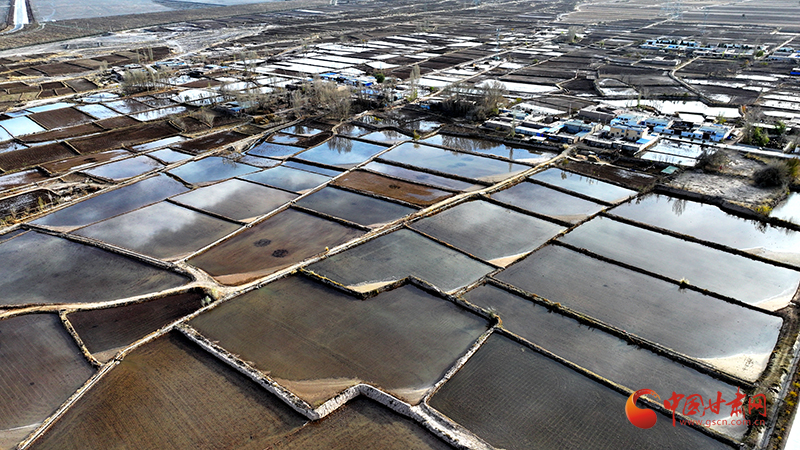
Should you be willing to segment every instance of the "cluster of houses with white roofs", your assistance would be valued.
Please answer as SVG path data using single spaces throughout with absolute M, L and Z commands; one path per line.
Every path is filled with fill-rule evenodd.
M 519 110 L 504 110 L 500 116 L 484 122 L 483 126 L 488 129 L 506 132 L 533 142 L 571 145 L 582 142 L 590 146 L 622 150 L 634 153 L 644 150 L 655 144 L 662 137 L 670 137 L 709 142 L 721 143 L 731 138 L 735 127 L 712 123 L 694 123 L 671 117 L 658 117 L 636 112 L 618 111 L 614 113 L 604 112 L 595 108 L 578 111 L 576 118 L 558 118 L 533 115 Z

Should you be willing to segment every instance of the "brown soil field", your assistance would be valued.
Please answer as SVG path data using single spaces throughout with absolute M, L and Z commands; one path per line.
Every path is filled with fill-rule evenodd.
M 60 143 L 52 143 L 9 152 L 0 154 L 0 168 L 6 171 L 15 171 L 23 168 L 37 165 L 43 163 L 64 159 L 75 156 L 75 152 L 65 145 Z

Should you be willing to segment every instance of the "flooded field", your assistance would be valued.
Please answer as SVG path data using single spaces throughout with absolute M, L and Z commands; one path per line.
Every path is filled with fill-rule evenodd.
M 540 150 L 535 150 L 513 146 L 488 140 L 450 135 L 438 134 L 422 140 L 422 142 L 435 145 L 439 145 L 453 149 L 493 155 L 516 161 L 535 164 L 543 162 L 556 156 L 557 154 Z
M 415 449 L 424 450 L 446 450 L 451 448 L 420 425 L 367 398 L 358 397 L 320 422 L 309 424 L 297 432 L 287 436 L 274 444 L 271 448 L 277 450 L 347 450 L 354 449 L 399 450 Z
M 245 164 L 241 164 L 227 158 L 212 156 L 185 164 L 169 171 L 170 173 L 191 184 L 198 184 L 209 183 L 254 172 L 259 170 L 259 168 Z
M 116 181 L 120 181 L 150 172 L 164 167 L 155 160 L 146 156 L 138 156 L 136 157 L 127 159 L 120 161 L 108 163 L 104 165 L 84 171 L 86 174 L 102 178 Z
M 493 270 L 493 267 L 458 252 L 407 229 L 400 229 L 323 260 L 310 266 L 309 270 L 347 286 L 352 289 L 366 292 L 413 275 L 430 283 L 447 292 L 453 291 L 470 283 Z
M 317 187 L 330 180 L 331 177 L 284 166 L 279 166 L 270 169 L 242 176 L 240 178 L 265 185 L 299 193 L 301 193 Z
M 476 190 L 482 188 L 483 186 L 432 174 L 420 171 L 413 170 L 397 166 L 378 162 L 371 162 L 364 166 L 364 169 L 393 177 L 446 189 L 450 189 L 460 191 Z
M 72 312 L 66 316 L 90 353 L 99 361 L 106 362 L 115 356 L 118 351 L 166 325 L 199 309 L 205 296 L 199 292 L 189 292 L 138 303 L 116 307 Z
M 0 256 L 4 262 L 0 267 L 0 289 L 3 293 L 0 305 L 7 306 L 32 304 L 75 303 L 107 301 L 147 294 L 180 286 L 188 282 L 188 278 L 110 252 L 64 239 L 40 233 L 29 232 L 0 244 Z
M 627 219 L 670 230 L 711 242 L 717 243 L 775 260 L 800 266 L 800 233 L 786 228 L 770 226 L 758 221 L 748 220 L 726 213 L 715 206 L 692 201 L 651 194 L 635 201 L 621 205 L 610 211 L 611 214 Z
M 316 147 L 309 149 L 297 156 L 298 159 L 341 168 L 350 168 L 368 159 L 386 149 L 387 147 L 346 138 L 342 137 L 334 137 L 324 143 Z
M 602 181 L 581 175 L 558 169 L 552 168 L 533 175 L 529 178 L 534 180 L 569 191 L 584 195 L 597 200 L 613 203 L 621 201 L 636 195 L 635 191 L 621 187 Z
M 331 187 L 326 187 L 321 190 L 299 200 L 297 205 L 365 226 L 374 227 L 393 221 L 416 212 L 414 208 L 365 195 Z
M 599 217 L 577 228 L 561 239 L 565 242 L 609 258 L 669 277 L 677 281 L 684 280 L 691 285 L 710 290 L 768 310 L 775 310 L 785 307 L 791 300 L 800 285 L 800 272 L 776 266 L 673 237 L 605 218 Z M 648 252 L 636 251 L 645 248 Z M 660 255 L 656 259 L 651 255 Z
M 204 187 L 173 197 L 172 201 L 216 214 L 235 220 L 247 222 L 267 213 L 296 198 L 297 195 L 246 181 L 232 179 L 213 185 Z
M 626 396 L 596 382 L 548 358 L 505 337 L 496 334 L 491 336 L 461 370 L 432 397 L 429 404 L 452 419 L 463 425 L 497 448 L 514 449 L 547 448 L 584 450 L 588 441 L 594 449 L 615 449 L 626 448 L 649 449 L 732 449 L 699 432 L 684 426 L 672 427 L 671 418 L 660 414 L 654 427 L 643 432 L 630 424 L 623 413 Z
M 491 194 L 492 198 L 503 203 L 570 223 L 577 223 L 601 211 L 606 206 L 577 197 L 531 182 L 523 182 L 504 190 Z
M 184 185 L 165 175 L 158 175 L 142 181 L 98 195 L 45 216 L 34 221 L 32 223 L 62 230 L 69 230 L 80 227 L 140 208 L 149 204 L 159 202 L 170 196 L 182 193 L 188 190 Z
M 268 393 L 252 381 L 178 334 L 169 334 L 136 350 L 105 376 L 53 425 L 49 431 L 30 448 L 37 449 L 83 449 L 88 441 L 105 448 L 121 442 L 141 448 L 200 448 L 208 446 L 217 448 L 262 449 L 278 438 L 302 426 L 305 420 L 277 398 Z
M 486 201 L 479 200 L 464 203 L 413 223 L 410 227 L 452 245 L 477 257 L 500 266 L 506 266 L 526 253 L 530 252 L 565 230 L 562 226 L 534 217 L 523 214 Z
M 634 391 L 645 385 L 657 392 L 674 392 L 699 393 L 704 398 L 712 398 L 720 391 L 724 398 L 735 398 L 736 387 L 643 348 L 633 345 L 622 339 L 586 325 L 572 318 L 553 312 L 531 301 L 491 285 L 485 285 L 468 292 L 464 297 L 467 301 L 499 315 L 505 329 L 541 347 L 606 379 L 612 380 Z M 712 427 L 737 439 L 741 439 L 748 426 L 721 426 Z M 722 409 L 717 414 L 709 410 L 704 417 L 712 420 L 731 419 L 730 410 Z M 679 411 L 684 408 L 685 399 L 680 402 Z
M 257 156 L 275 158 L 284 158 L 301 152 L 303 149 L 298 147 L 282 144 L 270 142 L 263 142 L 256 145 L 251 149 L 247 150 L 246 154 Z
M 689 290 L 683 289 L 676 285 L 601 261 L 563 247 L 551 245 L 542 249 L 498 274 L 498 279 L 615 327 L 711 365 L 722 371 L 750 380 L 756 380 L 766 366 L 783 322 L 781 318 L 730 303 Z M 574 279 L 579 273 L 583 282 L 575 284 Z
M 789 194 L 788 198 L 781 204 L 776 207 L 771 211 L 770 216 L 791 222 L 796 224 L 800 224 L 800 194 L 796 192 Z
M 86 237 L 92 238 L 160 259 L 179 259 L 209 244 L 238 229 L 239 225 L 166 202 L 160 202 L 77 230 L 73 233 Z
M 65 330 L 57 314 L 33 314 L 0 320 L 0 334 L 2 341 L 0 352 L 2 382 L 0 386 L 0 448 L 10 449 L 34 430 L 45 418 L 49 416 L 81 386 L 90 378 L 94 371 L 72 338 Z
M 435 147 L 413 143 L 404 143 L 381 156 L 382 160 L 390 161 L 442 173 L 489 182 L 494 182 L 509 178 L 530 168 L 529 167 L 495 159 L 476 156 L 471 154 L 445 150 Z
M 409 285 L 397 288 L 366 300 L 355 298 L 305 277 L 293 276 L 275 282 L 230 301 L 192 320 L 190 324 L 206 337 L 231 352 L 238 355 L 312 405 L 319 405 L 347 387 L 363 382 L 376 385 L 411 403 L 418 403 L 425 394 L 488 327 L 485 321 L 450 302 Z
M 192 258 L 187 262 L 204 270 L 216 278 L 221 283 L 230 285 L 241 284 L 264 276 L 290 266 L 326 250 L 356 238 L 365 233 L 361 229 L 350 227 L 294 209 L 288 209 L 217 245 L 205 252 Z

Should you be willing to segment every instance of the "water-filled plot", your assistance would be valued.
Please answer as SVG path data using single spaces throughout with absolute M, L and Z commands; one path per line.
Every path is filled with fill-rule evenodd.
M 410 226 L 415 229 L 454 246 L 477 257 L 501 266 L 506 266 L 523 255 L 537 248 L 564 230 L 562 226 L 499 206 L 487 201 L 479 200 L 464 203 L 416 222 Z
M 435 296 L 412 285 L 404 285 L 366 300 L 354 297 L 304 276 L 292 276 L 274 282 L 229 301 L 197 317 L 190 322 L 202 335 L 245 360 L 312 405 L 319 405 L 346 388 L 362 382 L 375 385 L 411 403 L 417 403 L 489 326 L 485 320 L 447 300 Z
M 152 171 L 162 168 L 164 166 L 154 159 L 143 155 L 136 157 L 109 163 L 90 169 L 84 171 L 86 174 L 110 180 L 119 181 L 134 177 Z
M 160 259 L 177 259 L 188 255 L 238 229 L 240 225 L 167 202 L 161 202 L 73 231 L 78 235 L 95 239 Z
M 555 168 L 551 168 L 533 175 L 530 178 L 537 181 L 590 197 L 591 198 L 611 203 L 618 202 L 629 198 L 637 194 L 635 191 L 606 182 L 574 173 Z
M 654 428 L 643 430 L 633 427 L 624 414 L 626 396 L 599 383 L 504 336 L 493 334 L 470 359 L 430 400 L 429 404 L 496 447 L 512 450 L 537 448 L 582 450 L 587 449 L 732 449 L 727 446 L 687 426 L 672 426 L 671 417 L 659 414 Z
M 123 114 L 128 114 L 140 112 L 145 111 L 152 108 L 148 105 L 130 98 L 124 98 L 116 101 L 104 103 L 105 106 Z
M 228 366 L 181 335 L 171 333 L 135 350 L 101 379 L 60 418 L 31 448 L 38 449 L 107 448 L 124 443 L 126 447 L 187 449 L 210 448 L 262 449 L 279 438 L 303 425 L 305 420 L 288 406 L 249 379 Z
M 570 223 L 577 223 L 601 211 L 606 206 L 564 193 L 539 184 L 525 181 L 502 191 L 491 194 L 492 198 L 503 203 Z
M 345 225 L 294 209 L 288 209 L 216 245 L 212 248 L 192 258 L 187 262 L 206 271 L 221 283 L 232 285 L 241 284 L 262 277 L 300 262 L 308 258 L 363 235 L 364 230 Z
M 10 449 L 32 432 L 43 420 L 54 413 L 58 407 L 92 376 L 93 370 L 76 343 L 66 330 L 56 314 L 30 314 L 21 316 L 0 320 L 0 359 L 2 363 L 0 369 L 0 448 Z
M 377 154 L 385 150 L 386 146 L 373 144 L 342 137 L 335 136 L 327 141 L 298 155 L 297 158 L 303 160 L 336 167 L 346 168 L 350 168 L 367 160 Z
M 564 242 L 612 259 L 703 288 L 769 310 L 777 310 L 789 304 L 800 283 L 800 272 L 758 261 L 689 241 L 630 225 L 600 216 L 580 226 L 562 238 Z
M 101 104 L 87 104 L 85 105 L 77 105 L 76 108 L 82 112 L 90 115 L 97 119 L 105 119 L 117 117 L 122 114 L 107 107 Z
M 69 240 L 35 232 L 29 232 L 0 244 L 0 257 L 4 262 L 0 267 L 0 305 L 5 306 L 36 304 L 101 302 L 142 295 L 180 286 L 189 282 L 188 278 L 153 266 L 94 247 L 77 243 Z
M 329 176 L 319 174 L 305 171 L 284 166 L 280 166 L 242 176 L 240 178 L 265 185 L 300 193 L 313 189 L 321 185 L 330 180 Z
M 184 185 L 168 176 L 162 174 L 98 195 L 47 215 L 32 222 L 32 223 L 62 230 L 69 230 L 77 228 L 137 209 L 146 205 L 159 202 L 171 196 L 182 193 L 188 190 Z
M 782 203 L 773 209 L 770 214 L 770 217 L 774 217 L 797 224 L 800 224 L 800 194 L 794 192 L 789 194 L 788 198 Z
M 411 140 L 411 138 L 399 132 L 391 130 L 383 130 L 381 131 L 377 131 L 363 135 L 361 139 L 389 144 L 393 144 L 404 141 Z
M 164 164 L 170 164 L 186 160 L 192 158 L 192 156 L 187 154 L 183 153 L 167 148 L 148 153 L 148 156 L 155 158 Z
M 289 145 L 264 141 L 254 146 L 246 152 L 249 155 L 273 158 L 284 158 L 301 152 L 304 149 Z
M 326 187 L 321 190 L 299 200 L 296 204 L 300 206 L 365 226 L 373 227 L 394 221 L 415 212 L 414 208 L 369 196 L 331 187 Z
M 721 392 L 725 400 L 735 399 L 737 388 L 672 360 L 630 343 L 620 338 L 584 324 L 574 319 L 549 310 L 543 306 L 487 283 L 463 295 L 469 302 L 499 315 L 505 329 L 589 371 L 634 391 L 644 386 L 659 393 L 664 401 L 672 391 L 686 395 L 699 394 L 705 399 L 716 397 L 717 392 Z M 714 426 L 714 428 L 740 440 L 748 427 L 743 425 Z M 730 419 L 730 408 L 723 408 L 717 415 L 708 410 L 703 418 L 713 420 Z M 685 402 L 685 398 L 678 406 L 682 412 Z
M 186 293 L 176 294 L 160 298 L 127 305 L 101 309 L 84 310 L 69 313 L 67 317 L 89 352 L 99 361 L 106 362 L 115 356 L 118 351 L 166 325 L 201 308 L 205 296 L 200 292 L 191 291 Z
M 447 292 L 454 291 L 471 283 L 495 269 L 491 266 L 479 261 L 408 229 L 401 229 L 367 242 L 309 266 L 309 270 L 347 286 L 352 289 L 365 292 L 407 277 L 412 276 L 422 279 Z
M 154 149 L 158 149 L 172 145 L 178 144 L 187 140 L 188 139 L 184 137 L 179 135 L 156 140 L 142 144 L 133 146 L 132 149 L 138 152 L 142 152 Z
M 281 132 L 291 134 L 305 136 L 313 136 L 318 134 L 326 130 L 309 125 L 297 124 L 280 130 Z
M 442 173 L 493 183 L 516 175 L 529 169 L 530 167 L 490 158 L 452 151 L 430 146 L 413 143 L 404 143 L 381 156 L 382 160 L 394 162 Z
M 42 132 L 46 130 L 31 119 L 25 116 L 22 116 L 0 121 L 0 127 L 1 127 L 14 137 L 22 136 Z
M 638 200 L 623 204 L 610 211 L 612 215 L 666 229 L 707 241 L 721 244 L 767 258 L 800 266 L 800 232 L 781 227 L 775 227 L 756 220 L 748 220 L 726 213 L 715 206 L 692 201 L 651 194 Z
M 307 164 L 296 161 L 287 161 L 282 164 L 285 167 L 296 169 L 323 175 L 330 177 L 334 177 L 339 175 L 343 172 L 341 169 L 337 169 L 325 168 L 315 165 L 311 164 Z
M 707 363 L 722 371 L 750 380 L 756 380 L 768 363 L 782 325 L 781 318 L 737 305 L 687 289 L 682 289 L 677 285 L 602 261 L 560 246 L 551 245 L 540 250 L 523 260 L 499 273 L 496 278 L 604 323 L 664 346 L 684 355 Z
M 297 195 L 285 191 L 264 186 L 254 183 L 237 179 L 231 179 L 220 183 L 204 187 L 173 197 L 171 201 L 220 215 L 237 221 L 250 221 L 279 207 L 296 198 Z
M 117 160 L 131 156 L 133 155 L 125 150 L 112 150 L 89 155 L 75 156 L 63 160 L 50 163 L 41 164 L 41 167 L 51 175 L 62 174 L 67 172 L 74 171 L 90 167 L 94 165 Z
M 297 144 L 300 139 L 300 137 L 289 134 L 280 133 L 276 133 L 269 137 L 268 140 L 269 142 L 279 144 L 293 145 Z
M 260 170 L 256 167 L 239 163 L 227 158 L 213 156 L 199 160 L 190 162 L 170 170 L 170 173 L 191 184 L 198 184 L 209 183 L 247 174 Z
M 353 449 L 370 450 L 405 450 L 409 449 L 430 450 L 444 450 L 452 448 L 432 434 L 419 424 L 365 397 L 358 397 L 318 422 L 309 424 L 297 432 L 289 435 L 269 447 L 275 450 L 349 450 Z
M 370 171 L 413 182 L 421 183 L 441 188 L 462 191 L 470 191 L 482 189 L 484 186 L 420 171 L 408 169 L 403 167 L 377 162 L 371 162 L 363 167 Z
M 367 171 L 358 170 L 346 174 L 336 180 L 334 184 L 336 185 L 387 197 L 422 206 L 430 206 L 454 195 L 454 193 L 418 184 L 387 177 Z
M 438 134 L 429 138 L 423 140 L 422 142 L 446 147 L 457 150 L 461 150 L 492 155 L 506 158 L 511 160 L 528 163 L 541 163 L 556 156 L 556 154 L 544 151 L 523 148 L 484 139 Z

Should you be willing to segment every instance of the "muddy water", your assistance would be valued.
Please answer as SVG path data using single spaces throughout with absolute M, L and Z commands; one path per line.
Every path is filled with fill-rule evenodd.
M 192 320 L 189 324 L 227 350 L 254 364 L 258 368 L 311 404 L 318 405 L 347 387 L 362 381 L 376 385 L 411 403 L 418 403 L 424 394 L 488 327 L 485 321 L 450 302 L 433 296 L 413 286 L 404 286 L 366 300 L 360 300 L 304 277 L 296 276 L 279 280 L 228 302 Z
M 525 254 L 535 249 L 566 229 L 559 225 L 505 208 L 486 201 L 479 201 L 463 203 L 430 217 L 425 218 L 412 224 L 412 228 L 425 233 L 452 245 L 484 260 L 504 266 Z
M 299 200 L 297 205 L 366 226 L 372 227 L 391 222 L 415 212 L 416 209 L 376 198 L 331 187 L 327 187 Z
M 303 192 L 314 188 L 328 181 L 331 177 L 283 166 L 279 166 L 270 169 L 239 177 L 246 180 L 295 192 Z
M 375 162 L 371 162 L 364 166 L 365 169 L 398 178 L 440 187 L 442 188 L 463 191 L 476 190 L 482 188 L 483 186 L 465 182 L 424 172 L 412 170 L 392 165 Z
M 169 334 L 136 350 L 105 376 L 39 439 L 32 447 L 36 449 L 111 448 L 122 442 L 129 447 L 158 449 L 163 448 L 186 449 L 213 448 L 263 449 L 279 438 L 302 426 L 305 420 L 281 401 L 247 378 L 179 335 Z
M 318 423 L 310 424 L 298 432 L 290 435 L 270 447 L 277 450 L 347 450 L 356 449 L 399 450 L 416 449 L 445 450 L 451 448 L 420 425 L 365 397 L 358 397 Z
M 350 168 L 366 160 L 380 152 L 386 149 L 386 146 L 378 145 L 340 137 L 334 137 L 318 146 L 310 149 L 297 156 L 298 159 L 344 168 Z
M 84 173 L 94 176 L 117 181 L 123 180 L 162 168 L 162 165 L 152 158 L 143 155 L 124 160 L 105 164 L 91 169 L 85 170 Z
M 615 327 L 662 345 L 695 359 L 705 361 L 722 371 L 755 381 L 766 366 L 782 325 L 782 319 L 698 293 L 582 254 L 559 246 L 548 246 L 498 274 L 498 279 Z
M 365 171 L 358 170 L 347 174 L 337 180 L 334 184 L 395 199 L 422 206 L 429 206 L 454 195 L 453 193 L 413 183 L 402 181 Z
M 560 187 L 569 191 L 575 192 L 599 200 L 613 203 L 635 196 L 637 192 L 592 178 L 558 169 L 552 168 L 531 176 L 530 178 L 553 186 Z
M 672 391 L 686 395 L 699 394 L 705 399 L 714 398 L 719 391 L 725 399 L 734 399 L 737 387 L 723 382 L 642 348 L 630 344 L 624 340 L 560 314 L 551 312 L 544 307 L 491 285 L 484 285 L 464 295 L 466 300 L 485 309 L 491 309 L 501 317 L 504 328 L 555 354 L 600 376 L 615 382 L 634 391 L 646 386 L 660 394 L 665 400 Z M 747 429 L 746 425 L 736 426 L 717 426 L 715 429 L 740 440 Z M 717 414 L 707 410 L 703 419 L 730 419 L 730 408 L 724 408 Z M 685 401 L 680 401 L 679 412 L 683 409 Z
M 158 202 L 170 196 L 184 192 L 188 190 L 184 185 L 165 175 L 157 175 L 157 176 L 96 196 L 33 221 L 32 223 L 62 229 L 71 229 L 106 219 L 110 217 L 137 209 L 148 204 Z
M 193 161 L 168 171 L 172 174 L 191 184 L 207 183 L 221 180 L 254 172 L 260 169 L 256 167 L 238 163 L 226 158 L 218 157 L 208 157 L 197 161 Z
M 577 197 L 531 182 L 522 182 L 508 189 L 491 194 L 492 199 L 530 211 L 570 223 L 577 223 L 602 210 L 605 206 Z
M 118 351 L 166 325 L 178 319 L 195 311 L 201 307 L 204 294 L 195 292 L 189 292 L 165 297 L 140 303 L 112 308 L 80 311 L 70 313 L 67 317 L 89 351 L 99 360 L 104 362 L 110 360 Z
M 49 416 L 85 382 L 90 378 L 94 371 L 72 338 L 67 332 L 56 314 L 30 314 L 0 321 L 0 392 L 0 448 L 10 449 L 34 430 L 36 426 Z
M 626 396 L 600 384 L 503 336 L 493 334 L 458 373 L 431 398 L 430 405 L 486 440 L 496 448 L 513 449 L 526 449 L 537 448 L 582 450 L 587 449 L 726 449 L 730 448 L 686 426 L 672 427 L 671 418 L 660 414 L 654 427 L 647 430 L 640 430 L 629 423 L 624 414 Z
M 231 179 L 223 182 L 191 191 L 172 198 L 173 201 L 199 209 L 217 214 L 234 220 L 245 221 L 250 221 L 275 209 L 297 197 L 295 194 L 249 182 L 236 179 Z
M 92 238 L 160 259 L 177 259 L 195 251 L 236 230 L 240 225 L 226 221 L 167 202 L 162 202 L 73 231 L 75 234 Z
M 361 236 L 364 231 L 293 209 L 288 209 L 219 244 L 205 252 L 192 258 L 188 262 L 203 269 L 222 283 L 231 285 L 240 284 L 262 277 L 297 263 L 305 259 L 325 251 L 326 247 L 331 248 Z
M 402 229 L 368 242 L 309 266 L 309 270 L 360 291 L 369 291 L 386 284 L 411 276 L 425 280 L 445 291 L 453 291 L 475 281 L 494 268 L 407 229 Z
M 73 303 L 106 301 L 146 294 L 183 285 L 189 281 L 186 277 L 93 247 L 80 244 L 64 239 L 34 232 L 29 232 L 0 244 L 0 257 L 4 262 L 0 267 L 0 292 L 4 292 L 0 300 L 1 305 L 17 305 L 37 303 Z
M 511 177 L 530 168 L 529 167 L 504 161 L 467 154 L 414 143 L 404 143 L 389 152 L 381 156 L 382 160 L 391 161 L 448 174 L 490 182 L 494 182 Z
M 776 260 L 800 266 L 800 233 L 786 228 L 770 226 L 761 222 L 743 219 L 726 213 L 715 206 L 696 202 L 651 194 L 641 199 L 615 207 L 610 213 L 621 217 L 674 231 L 708 241 L 721 244 Z
M 605 218 L 599 217 L 577 228 L 562 238 L 564 242 L 625 263 L 677 280 L 686 280 L 689 284 L 716 292 L 768 310 L 776 310 L 788 305 L 800 285 L 800 272 L 772 265 L 698 244 Z

